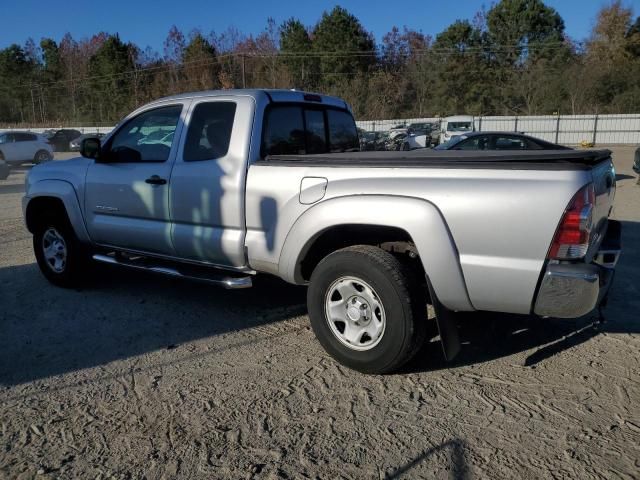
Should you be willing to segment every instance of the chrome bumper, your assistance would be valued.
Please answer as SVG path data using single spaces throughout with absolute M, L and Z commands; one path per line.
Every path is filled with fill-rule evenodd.
M 613 280 L 616 264 L 621 251 L 620 242 L 620 222 L 610 221 L 606 237 L 594 259 L 594 263 L 588 264 L 552 264 L 548 266 L 543 276 L 534 307 L 534 313 L 538 316 L 564 318 L 577 318 L 590 312 L 600 304 L 606 296 Z

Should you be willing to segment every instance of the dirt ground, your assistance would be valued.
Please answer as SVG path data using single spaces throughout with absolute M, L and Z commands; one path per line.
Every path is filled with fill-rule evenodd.
M 640 478 L 640 190 L 630 169 L 633 149 L 613 148 L 619 177 L 614 217 L 623 221 L 624 251 L 605 314 L 608 322 L 594 329 L 594 315 L 573 322 L 487 314 L 466 315 L 461 324 L 462 352 L 453 364 L 443 362 L 438 343 L 429 342 L 402 374 L 369 377 L 343 368 L 324 353 L 312 334 L 305 312 L 305 290 L 263 277 L 252 290 L 232 292 L 140 273 L 102 268 L 93 282 L 77 292 L 54 288 L 39 273 L 32 253 L 30 236 L 23 225 L 20 206 L 26 168 L 15 169 L 7 181 L 0 181 L 0 478 L 231 478 L 623 478 Z

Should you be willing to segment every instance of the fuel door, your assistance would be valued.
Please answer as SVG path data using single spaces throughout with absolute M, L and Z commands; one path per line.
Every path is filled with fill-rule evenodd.
M 299 200 L 300 204 L 312 204 L 321 200 L 325 195 L 328 182 L 327 178 L 321 177 L 304 177 L 301 181 L 300 187 Z

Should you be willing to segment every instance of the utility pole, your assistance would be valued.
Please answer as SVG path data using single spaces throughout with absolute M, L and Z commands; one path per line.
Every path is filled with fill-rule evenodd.
M 33 91 L 33 86 L 31 86 L 30 90 L 32 106 L 32 118 L 34 123 L 36 122 L 36 118 L 35 101 Z
M 40 85 L 39 99 L 39 103 L 41 112 L 42 122 L 44 125 L 46 116 L 45 111 L 45 106 L 44 91 L 42 85 Z
M 243 54 L 241 54 L 242 62 L 242 82 L 243 88 L 246 88 L 245 68 L 245 55 Z

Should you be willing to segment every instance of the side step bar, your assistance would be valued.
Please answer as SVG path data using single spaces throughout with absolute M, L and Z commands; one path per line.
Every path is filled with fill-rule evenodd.
M 187 272 L 183 272 L 171 266 L 155 265 L 148 263 L 147 259 L 141 261 L 120 256 L 114 256 L 99 254 L 94 254 L 92 259 L 98 262 L 121 266 L 139 270 L 162 274 L 175 277 L 209 283 L 228 289 L 237 289 L 250 288 L 252 285 L 252 279 L 248 276 L 234 277 L 207 271 L 191 269 Z

